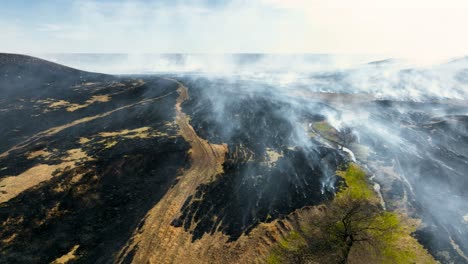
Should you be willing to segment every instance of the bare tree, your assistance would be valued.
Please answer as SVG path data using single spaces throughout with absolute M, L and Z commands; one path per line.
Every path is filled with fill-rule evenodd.
M 377 205 L 366 199 L 359 199 L 352 198 L 348 195 L 338 198 L 330 205 L 329 210 L 322 222 L 319 226 L 326 237 L 324 238 L 331 243 L 335 243 L 338 249 L 338 263 L 347 263 L 349 254 L 353 246 L 358 243 L 366 243 L 374 247 L 379 240 L 376 236 L 383 232 L 389 232 L 395 227 L 384 226 L 380 226 L 379 217 L 383 212 Z

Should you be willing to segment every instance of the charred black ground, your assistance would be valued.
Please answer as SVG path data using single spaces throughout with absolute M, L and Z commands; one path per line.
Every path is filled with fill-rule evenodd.
M 344 164 L 346 158 L 335 149 L 323 146 L 318 142 L 307 139 L 315 146 L 313 150 L 304 151 L 303 146 L 299 146 L 290 140 L 295 137 L 296 131 L 285 113 L 295 111 L 293 106 L 275 100 L 267 95 L 254 95 L 242 92 L 242 89 L 230 89 L 245 85 L 241 83 L 228 84 L 221 82 L 212 90 L 203 79 L 196 82 L 186 80 L 192 98 L 184 105 L 184 111 L 192 116 L 191 123 L 198 133 L 211 142 L 227 143 L 229 151 L 224 164 L 224 173 L 212 183 L 200 186 L 196 194 L 187 200 L 182 210 L 182 216 L 172 223 L 176 226 L 183 226 L 187 230 L 193 229 L 193 240 L 198 239 L 206 233 L 223 232 L 235 240 L 243 233 L 249 231 L 261 222 L 269 221 L 288 214 L 304 206 L 319 204 L 333 196 L 333 185 L 324 188 L 322 184 L 325 178 L 335 178 L 335 172 L 340 165 Z M 224 103 L 222 113 L 209 97 L 217 93 L 222 93 L 231 100 Z M 301 113 L 302 119 L 312 118 L 322 121 L 324 116 Z
M 333 198 L 336 189 L 341 183 L 335 172 L 357 156 L 356 162 L 374 176 L 372 182 L 380 184 L 386 208 L 392 210 L 404 207 L 414 217 L 422 219 L 424 225 L 414 234 L 438 261 L 445 263 L 466 263 L 463 252 L 468 252 L 468 230 L 463 216 L 468 212 L 466 204 L 450 204 L 445 201 L 464 201 L 468 188 L 466 173 L 468 166 L 468 107 L 458 102 L 445 104 L 433 102 L 413 103 L 382 100 L 333 101 L 335 95 L 298 94 L 252 80 L 196 75 L 178 75 L 116 76 L 85 72 L 27 56 L 0 53 L 0 182 L 23 179 L 34 182 L 38 174 L 51 176 L 23 189 L 0 184 L 0 263 L 49 263 L 79 247 L 70 263 L 112 263 L 145 224 L 149 212 L 173 190 L 184 191 L 174 188 L 194 163 L 190 151 L 194 143 L 184 139 L 178 128 L 176 105 L 182 102 L 182 109 L 198 141 L 206 140 L 211 144 L 227 144 L 225 157 L 215 157 L 223 161 L 223 172 L 215 177 L 205 179 L 173 206 L 178 217 L 169 219 L 167 226 L 187 235 L 190 245 L 196 245 L 204 235 L 222 232 L 233 243 L 262 223 L 281 218 L 303 207 L 321 204 Z M 343 133 L 329 125 L 330 112 L 339 116 L 351 111 L 358 108 L 369 114 L 365 122 L 360 122 L 350 130 L 358 136 L 352 142 L 342 139 Z M 317 76 L 332 82 L 345 73 Z M 131 262 L 138 245 L 123 260 Z M 187 89 L 188 98 L 180 99 L 182 86 Z M 158 230 L 170 229 L 164 226 Z
M 150 209 L 174 183 L 179 170 L 188 165 L 187 153 L 189 146 L 177 133 L 177 129 L 166 124 L 174 120 L 174 106 L 177 95 L 175 83 L 156 78 L 148 78 L 142 81 L 132 77 L 124 78 L 82 72 L 31 58 L 14 55 L 1 55 L 1 93 L 3 110 L 0 114 L 2 122 L 0 152 L 6 151 L 16 144 L 33 137 L 36 133 L 83 118 L 98 115 L 142 100 L 166 96 L 149 104 L 142 104 L 120 110 L 106 116 L 68 128 L 54 135 L 37 137 L 24 147 L 13 151 L 1 160 L 0 178 L 10 175 L 17 175 L 38 164 L 56 164 L 62 162 L 59 157 L 66 156 L 66 150 L 81 148 L 92 160 L 80 162 L 76 167 L 57 173 L 52 179 L 23 192 L 16 197 L 0 205 L 1 240 L 14 236 L 13 241 L 0 243 L 0 263 L 48 263 L 65 254 L 75 245 L 80 245 L 78 252 L 80 263 L 108 263 L 128 239 Z M 99 133 L 135 129 L 141 127 L 149 127 L 167 135 L 150 138 L 117 138 L 117 144 L 108 148 L 104 147 L 105 142 L 99 143 Z M 49 98 L 81 104 L 95 94 L 112 94 L 112 100 L 91 105 L 70 113 L 63 109 L 47 111 L 47 107 L 35 102 Z M 28 158 L 26 154 L 45 148 L 53 153 L 53 157 L 46 159 L 42 157 Z M 92 139 L 84 145 L 78 142 L 80 137 Z M 77 175 L 81 175 L 78 181 L 72 179 Z
M 454 248 L 455 244 L 464 252 L 468 251 L 465 239 L 468 235 L 468 230 L 464 228 L 456 228 L 453 224 L 454 220 L 463 221 L 463 212 L 468 212 L 468 207 L 466 203 L 453 204 L 455 200 L 468 196 L 468 179 L 465 174 L 468 163 L 468 139 L 467 135 L 468 127 L 468 118 L 463 114 L 467 111 L 467 106 L 447 105 L 436 103 L 429 103 L 380 101 L 363 106 L 373 114 L 369 118 L 376 123 L 397 124 L 400 128 L 396 130 L 390 126 L 386 127 L 390 133 L 396 133 L 402 142 L 394 142 L 396 146 L 389 146 L 387 140 L 375 136 L 371 133 L 361 133 L 361 143 L 371 147 L 375 152 L 368 156 L 368 163 L 376 171 L 376 179 L 383 184 L 389 185 L 389 191 L 382 193 L 390 209 L 396 208 L 394 204 L 402 200 L 407 200 L 407 204 L 414 213 L 416 217 L 422 219 L 424 225 L 414 234 L 418 239 L 440 262 L 445 263 L 452 261 L 464 264 L 467 260 L 461 256 Z M 405 178 L 389 184 L 390 175 L 383 171 L 379 171 L 379 167 L 388 167 L 392 167 Z M 432 112 L 444 113 L 436 116 Z M 370 128 L 356 128 L 364 131 Z

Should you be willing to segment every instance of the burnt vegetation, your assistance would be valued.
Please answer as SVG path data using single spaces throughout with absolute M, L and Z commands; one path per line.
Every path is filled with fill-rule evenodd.
M 466 107 L 433 104 L 384 101 L 359 102 L 375 126 L 345 126 L 334 128 L 325 113 L 341 114 L 336 105 L 318 98 L 296 98 L 273 87 L 253 81 L 194 76 L 115 76 L 85 72 L 27 56 L 0 54 L 0 247 L 0 263 L 50 263 L 65 255 L 74 263 L 145 262 L 151 260 L 186 260 L 195 256 L 203 260 L 235 262 L 245 248 L 255 245 L 274 247 L 268 260 L 273 263 L 412 263 L 422 259 L 425 264 L 434 260 L 417 241 L 416 237 L 443 263 L 465 261 L 453 244 L 463 252 L 467 250 L 465 240 L 467 231 L 451 224 L 467 209 L 466 204 L 455 204 L 460 212 L 445 207 L 443 197 L 451 193 L 459 197 L 466 197 L 467 131 Z M 316 77 L 332 81 L 342 79 L 338 73 Z M 266 257 L 253 250 L 248 254 L 253 262 Z M 378 128 L 400 140 L 392 141 L 382 137 Z M 424 223 L 418 230 L 411 217 L 421 218 Z M 353 155 L 343 146 L 356 153 L 357 163 L 350 162 Z M 434 193 L 441 199 L 424 199 Z M 397 212 L 403 200 L 405 213 Z M 428 109 L 441 110 L 427 114 Z M 213 251 L 218 242 L 224 244 Z M 397 124 L 398 128 L 382 125 Z
M 195 82 L 187 81 L 190 90 L 191 98 L 184 106 L 184 111 L 192 116 L 191 123 L 198 133 L 210 141 L 227 143 L 229 151 L 224 164 L 224 173 L 212 182 L 198 187 L 197 192 L 186 201 L 181 211 L 181 216 L 173 221 L 173 226 L 181 226 L 193 233 L 193 240 L 199 239 L 205 234 L 220 232 L 227 234 L 233 240 L 248 232 L 262 222 L 267 222 L 286 215 L 303 206 L 319 204 L 331 198 L 334 192 L 333 188 L 339 181 L 334 172 L 346 159 L 339 151 L 322 145 L 308 138 L 303 139 L 317 146 L 311 151 L 291 140 L 297 132 L 287 113 L 295 111 L 292 106 L 267 97 L 258 97 L 214 85 L 219 90 L 211 90 L 203 81 Z M 221 102 L 223 109 L 219 109 L 217 102 L 208 98 L 215 93 L 233 93 L 225 95 L 231 99 L 226 102 Z M 323 186 L 324 179 L 328 179 L 332 182 L 330 186 Z
M 23 192 L 0 205 L 0 263 L 49 263 L 71 251 L 74 246 L 79 245 L 75 253 L 79 263 L 108 263 L 129 239 L 146 214 L 176 181 L 176 176 L 189 164 L 187 154 L 189 146 L 177 133 L 177 128 L 167 125 L 174 120 L 174 105 L 177 97 L 176 84 L 154 77 L 143 80 L 129 77 L 125 78 L 83 72 L 33 58 L 16 55 L 0 55 L 1 67 L 0 90 L 3 110 L 0 114 L 2 121 L 0 151 L 5 152 L 17 144 L 25 143 L 0 159 L 0 181 L 8 176 L 19 175 L 40 164 L 50 165 L 59 164 L 68 158 L 67 151 L 78 148 L 89 157 L 54 172 L 51 179 Z M 51 110 L 48 105 L 37 102 L 44 99 L 62 100 L 82 104 L 93 95 L 112 94 L 109 101 L 101 102 L 70 112 L 63 108 Z M 111 132 L 136 129 L 143 127 L 164 133 L 160 136 L 146 137 L 130 137 L 116 136 L 111 140 L 99 136 L 101 132 Z M 76 120 L 95 116 L 145 100 L 161 97 L 152 104 L 137 104 L 98 118 L 74 125 L 57 133 L 38 135 L 42 131 L 71 123 Z M 42 152 L 47 154 L 31 157 L 29 153 Z M 90 142 L 80 142 L 80 138 L 88 138 Z

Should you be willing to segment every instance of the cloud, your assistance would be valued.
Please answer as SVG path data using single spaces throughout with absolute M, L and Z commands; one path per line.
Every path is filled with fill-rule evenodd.
M 465 0 L 449 0 L 445 1 L 433 0 L 411 0 L 413 1 L 399 0 L 390 1 L 382 0 L 356 0 L 352 1 L 330 0 L 326 1 L 320 0 L 260 0 L 260 3 L 278 8 L 309 9 L 338 8 L 355 9 L 359 9 L 363 8 L 368 9 L 390 9 L 394 8 L 401 9 L 437 9 L 452 8 L 457 9 L 462 8 L 466 8 L 468 5 Z
M 39 31 L 52 32 L 61 31 L 65 29 L 66 28 L 62 26 L 57 24 L 42 24 L 36 29 Z
M 248 52 L 277 53 L 325 53 L 370 54 L 379 53 L 394 56 L 414 57 L 427 60 L 468 54 L 468 35 L 462 33 L 468 22 L 468 2 L 459 0 L 433 1 L 414 0 L 410 2 L 401 0 L 389 1 L 376 1 L 366 0 L 346 1 L 330 0 L 326 1 L 312 0 L 269 0 L 247 1 L 243 0 L 223 1 L 118 1 L 77 0 L 66 3 L 61 2 L 65 14 L 58 14 L 46 6 L 30 14 L 24 14 L 25 20 L 17 30 L 28 36 L 26 41 L 30 46 L 17 43 L 20 39 L 12 39 L 9 46 L 0 41 L 0 49 L 4 51 L 13 50 L 23 52 L 39 51 L 46 52 L 85 52 L 162 53 L 167 52 L 200 53 L 225 53 Z M 16 23 L 9 20 L 10 27 Z

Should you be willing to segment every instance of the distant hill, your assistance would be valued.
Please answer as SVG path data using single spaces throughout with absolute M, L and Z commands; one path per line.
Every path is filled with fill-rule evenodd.
M 82 71 L 41 59 L 25 55 L 0 53 L 0 98 L 13 95 L 20 96 L 32 93 L 36 93 L 39 89 L 43 93 L 55 86 L 60 86 L 60 90 L 64 87 L 79 83 L 85 81 L 90 81 L 103 78 L 107 75 Z
M 0 69 L 8 71 L 12 70 L 23 71 L 30 70 L 35 68 L 38 70 L 40 69 L 45 72 L 46 71 L 52 72 L 61 71 L 72 73 L 73 72 L 79 72 L 78 70 L 65 66 L 48 61 L 38 58 L 25 55 L 18 54 L 0 53 Z

